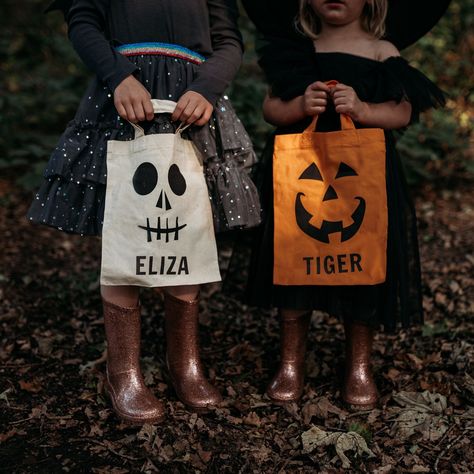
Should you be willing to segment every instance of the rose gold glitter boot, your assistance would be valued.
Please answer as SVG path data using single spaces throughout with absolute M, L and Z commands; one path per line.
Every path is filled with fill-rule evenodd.
M 296 401 L 300 398 L 303 392 L 304 382 L 306 343 L 311 317 L 311 312 L 302 315 L 295 312 L 289 312 L 285 311 L 280 314 L 281 348 L 281 356 L 280 367 L 267 389 L 267 395 L 273 400 L 280 403 Z
M 136 424 L 155 423 L 162 421 L 165 415 L 165 408 L 163 403 L 157 399 L 145 385 L 140 368 L 140 334 L 141 330 L 140 317 L 140 306 L 133 308 L 124 308 L 113 304 L 102 299 L 103 303 L 105 328 L 107 343 L 107 364 L 105 385 L 115 411 L 119 417 L 128 422 Z
M 184 404 L 197 411 L 205 411 L 209 407 L 218 405 L 222 400 L 220 393 L 206 378 L 199 353 L 198 330 L 198 315 L 199 311 L 198 298 L 191 302 L 185 301 L 166 293 L 165 298 L 165 324 L 167 348 L 167 364 L 171 380 L 178 397 Z
M 370 366 L 370 362 L 372 350 L 373 334 L 373 329 L 366 325 L 355 322 L 345 321 L 346 349 L 345 375 L 342 396 L 344 402 L 353 410 L 370 410 L 376 407 L 378 396 L 377 390 Z

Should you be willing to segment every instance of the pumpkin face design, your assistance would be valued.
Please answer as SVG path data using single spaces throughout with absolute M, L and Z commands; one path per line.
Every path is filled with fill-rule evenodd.
M 341 129 L 330 132 L 315 132 L 318 119 L 317 114 L 303 133 L 277 134 L 274 141 L 273 160 L 273 193 L 274 229 L 273 281 L 275 285 L 298 286 L 321 285 L 336 286 L 373 285 L 385 282 L 386 276 L 388 212 L 386 190 L 386 147 L 384 129 L 368 128 L 357 129 L 349 116 L 340 115 Z
M 307 235 L 320 242 L 330 244 L 330 234 L 340 233 L 340 241 L 341 243 L 349 240 L 356 235 L 363 222 L 366 210 L 366 200 L 360 196 L 355 196 L 354 200 L 357 204 L 351 215 L 352 222 L 344 227 L 344 220 L 348 221 L 346 215 L 337 220 L 325 219 L 323 211 L 323 202 L 328 207 L 333 202 L 340 199 L 346 199 L 338 196 L 336 182 L 340 179 L 348 179 L 351 177 L 357 177 L 358 173 L 351 167 L 344 162 L 340 162 L 338 170 L 334 180 L 334 185 L 330 184 L 327 187 L 322 199 L 322 203 L 317 206 L 322 223 L 318 226 L 311 223 L 316 214 L 311 212 L 304 206 L 302 198 L 307 195 L 303 192 L 298 192 L 296 197 L 295 208 L 296 221 L 299 228 Z M 306 168 L 300 176 L 298 180 L 303 180 L 318 181 L 322 183 L 325 181 L 317 165 L 313 162 Z
M 146 220 L 146 225 L 139 225 L 138 227 L 145 230 L 147 235 L 147 241 L 151 243 L 154 233 L 156 240 L 162 240 L 166 243 L 170 242 L 170 236 L 174 241 L 179 240 L 180 231 L 188 225 L 181 223 L 178 216 L 171 217 L 167 215 L 173 209 L 172 200 L 172 194 L 178 197 L 185 195 L 187 185 L 186 180 L 181 172 L 180 168 L 176 164 L 172 164 L 168 169 L 158 170 L 155 165 L 149 162 L 144 162 L 137 167 L 132 180 L 133 187 L 136 193 L 140 196 L 146 196 L 151 195 L 156 208 L 160 209 L 159 214 L 156 218 L 156 228 L 150 224 L 150 216 Z M 163 174 L 167 177 L 167 182 L 159 184 L 164 179 L 160 179 Z M 152 193 L 158 187 L 159 191 L 154 198 Z

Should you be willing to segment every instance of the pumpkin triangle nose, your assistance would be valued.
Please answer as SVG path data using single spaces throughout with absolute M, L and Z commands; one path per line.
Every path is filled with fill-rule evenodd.
M 337 199 L 338 199 L 338 196 L 335 190 L 332 186 L 329 186 L 323 198 L 323 202 L 326 201 Z

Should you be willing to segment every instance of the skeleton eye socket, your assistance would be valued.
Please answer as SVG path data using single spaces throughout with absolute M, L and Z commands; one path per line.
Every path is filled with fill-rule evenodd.
M 133 177 L 133 185 L 136 192 L 140 195 L 146 195 L 152 192 L 155 188 L 158 182 L 158 173 L 154 165 L 148 162 L 140 164 L 136 170 Z
M 298 179 L 307 179 L 314 180 L 323 181 L 323 179 L 321 173 L 319 169 L 315 163 L 312 163 L 312 164 L 308 166 Z
M 180 196 L 184 194 L 186 190 L 186 181 L 179 168 L 176 164 L 170 166 L 168 174 L 168 179 L 171 190 L 177 195 Z
M 348 165 L 343 162 L 341 162 L 336 176 L 336 179 L 344 177 L 353 176 L 358 176 L 357 172 L 352 168 Z

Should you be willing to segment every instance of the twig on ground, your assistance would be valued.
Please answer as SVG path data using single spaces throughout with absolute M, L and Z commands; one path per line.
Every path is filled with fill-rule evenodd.
M 440 459 L 444 457 L 445 453 L 453 447 L 469 430 L 466 429 L 450 443 L 446 446 L 446 447 L 437 457 L 434 465 L 434 469 L 435 473 L 439 474 L 438 466 Z

